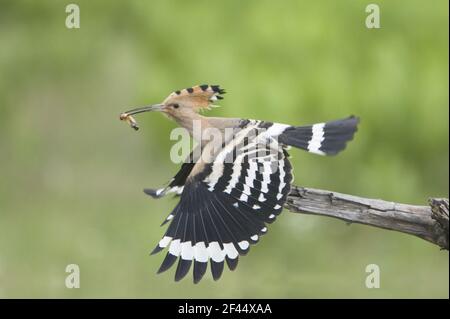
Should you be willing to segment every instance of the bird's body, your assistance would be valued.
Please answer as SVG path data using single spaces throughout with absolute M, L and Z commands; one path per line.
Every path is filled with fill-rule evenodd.
M 163 223 L 170 222 L 168 229 L 152 253 L 168 248 L 167 254 L 158 272 L 162 272 L 168 269 L 179 259 L 175 275 L 177 281 L 184 278 L 193 263 L 194 282 L 197 283 L 203 276 L 210 261 L 212 276 L 216 280 L 221 276 L 225 261 L 231 270 L 235 269 L 239 256 L 247 253 L 251 244 L 255 244 L 267 231 L 267 224 L 272 223 L 281 212 L 289 192 L 292 179 L 292 168 L 288 158 L 287 147 L 292 146 L 321 155 L 333 155 L 344 149 L 347 141 L 351 140 L 356 130 L 358 119 L 354 117 L 336 121 L 306 126 L 294 126 L 263 121 L 234 118 L 218 118 L 206 117 L 198 113 L 199 109 L 209 108 L 214 101 L 223 98 L 219 95 L 225 93 L 219 86 L 202 85 L 174 92 L 160 105 L 142 108 L 126 112 L 124 118 L 134 114 L 150 110 L 161 111 L 185 128 L 198 143 L 198 148 L 191 153 L 167 187 L 159 189 L 145 189 L 145 193 L 157 199 L 171 193 L 180 196 L 179 202 Z M 195 131 L 202 133 L 196 135 Z

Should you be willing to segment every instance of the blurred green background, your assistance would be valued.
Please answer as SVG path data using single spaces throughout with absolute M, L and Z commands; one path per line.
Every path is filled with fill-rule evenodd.
M 346 151 L 336 158 L 325 158 L 292 150 L 295 184 L 412 204 L 425 204 L 429 196 L 448 197 L 448 1 L 377 1 L 381 9 L 381 30 L 365 28 L 365 7 L 371 1 L 204 1 L 76 1 L 81 11 L 81 29 L 67 29 L 65 7 L 70 1 L 0 1 L 0 297 L 91 297 L 184 298 L 188 297 L 309 298 L 449 297 L 449 253 L 415 237 L 326 218 L 285 212 L 258 245 L 254 246 L 235 272 L 225 271 L 221 280 L 214 283 L 209 273 L 199 285 L 192 285 L 192 274 L 179 283 L 172 282 L 174 270 L 156 276 L 163 254 L 148 256 L 164 231 L 159 225 L 177 201 L 170 199 L 153 200 L 143 194 L 142 188 L 163 185 L 179 168 L 169 160 L 171 122 L 156 113 L 139 116 L 141 130 L 136 132 L 118 120 L 118 113 L 132 107 L 162 101 L 171 91 L 201 83 L 219 84 L 229 91 L 221 107 L 208 113 L 212 115 L 263 119 L 299 125 L 335 119 L 354 114 L 362 118 L 359 132 Z M 64 284 L 66 264 L 77 263 L 81 269 L 81 289 L 67 289 Z M 374 263 L 381 267 L 381 289 L 365 288 L 365 266 Z

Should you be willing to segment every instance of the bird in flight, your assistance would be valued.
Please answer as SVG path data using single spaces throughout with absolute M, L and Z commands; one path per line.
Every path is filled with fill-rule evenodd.
M 183 163 L 179 171 L 164 188 L 156 189 L 144 189 L 144 192 L 154 198 L 160 198 L 171 193 L 179 197 L 178 203 L 162 224 L 170 223 L 164 235 L 151 254 L 167 249 L 168 251 L 157 273 L 165 272 L 178 260 L 175 275 L 175 281 L 179 281 L 187 275 L 193 263 L 193 280 L 196 284 L 203 278 L 209 262 L 213 279 L 217 280 L 221 277 L 225 262 L 231 271 L 237 267 L 239 256 L 246 255 L 251 245 L 256 244 L 267 231 L 268 224 L 274 222 L 282 210 L 290 190 L 290 185 L 293 179 L 292 170 L 287 151 L 291 146 L 320 155 L 334 155 L 343 150 L 356 132 L 359 119 L 353 116 L 343 119 L 311 125 L 295 126 L 258 120 L 234 118 L 206 117 L 200 113 L 214 106 L 216 101 L 223 99 L 224 90 L 219 85 L 198 85 L 171 93 L 162 103 L 134 109 L 121 114 L 120 119 L 128 122 L 135 130 L 139 129 L 133 116 L 140 113 L 151 111 L 161 112 L 187 130 L 198 144 Z M 194 134 L 196 124 L 201 134 Z

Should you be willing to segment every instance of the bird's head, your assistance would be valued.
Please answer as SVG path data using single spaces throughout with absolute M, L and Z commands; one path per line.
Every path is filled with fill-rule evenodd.
M 199 85 L 173 92 L 161 103 L 142 107 L 130 110 L 121 114 L 120 117 L 121 120 L 127 120 L 133 128 L 137 129 L 137 125 L 132 116 L 139 113 L 154 111 L 162 112 L 171 118 L 177 121 L 182 121 L 191 119 L 196 114 L 204 110 L 208 110 L 216 105 L 212 104 L 217 101 L 224 98 L 220 95 L 226 92 L 218 85 Z

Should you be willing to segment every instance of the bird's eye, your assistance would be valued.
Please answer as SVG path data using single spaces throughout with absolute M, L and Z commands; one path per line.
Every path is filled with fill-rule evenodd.
M 176 110 L 177 109 L 179 108 L 179 104 L 173 104 L 173 106 Z

